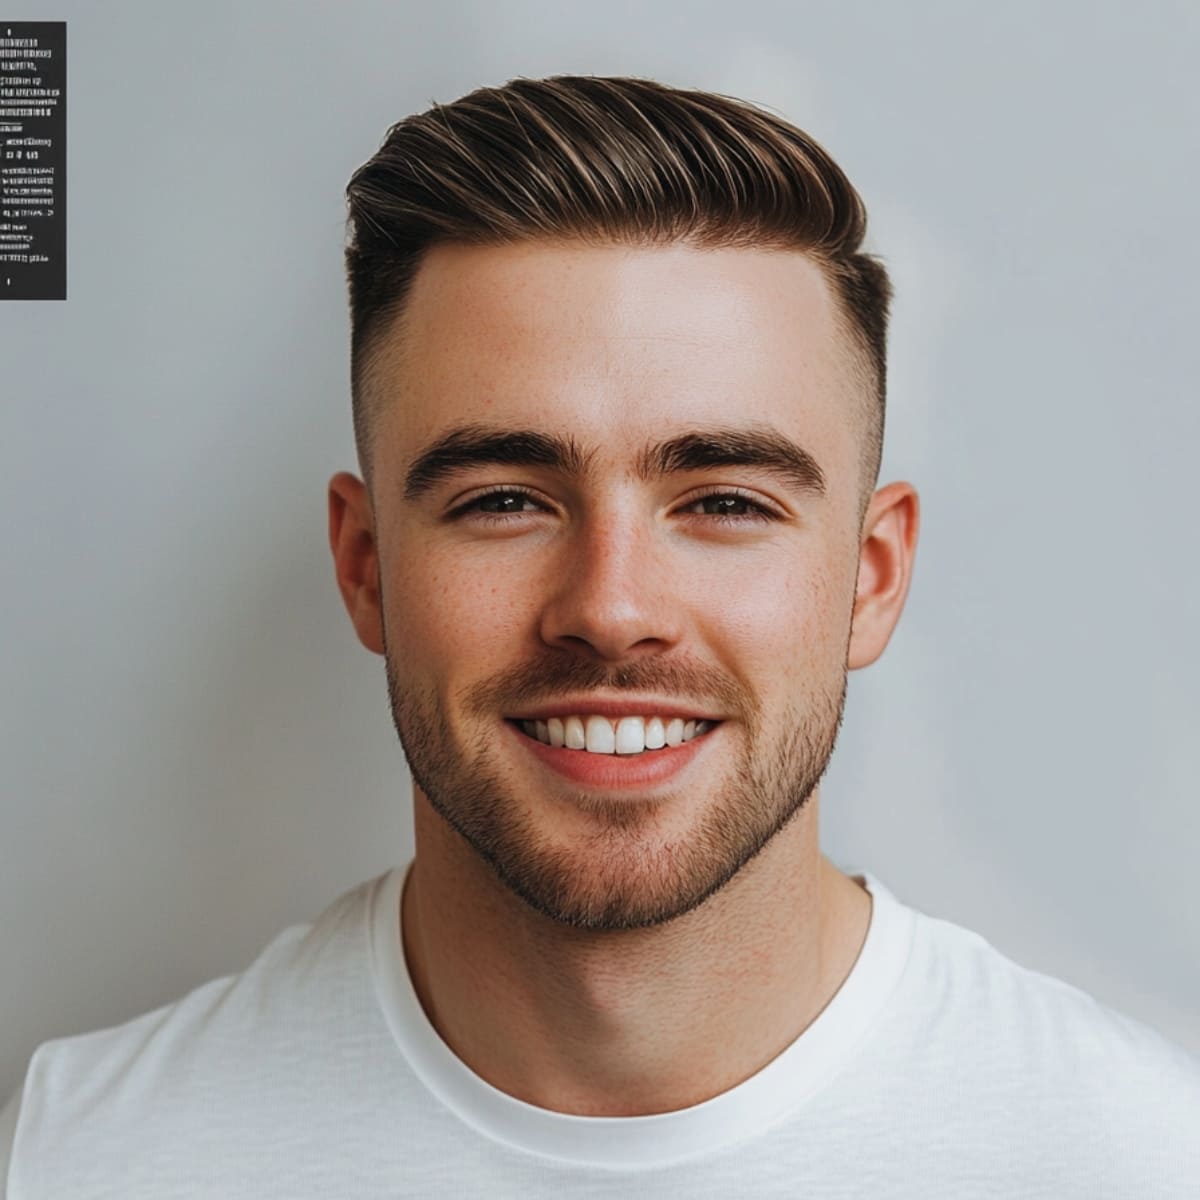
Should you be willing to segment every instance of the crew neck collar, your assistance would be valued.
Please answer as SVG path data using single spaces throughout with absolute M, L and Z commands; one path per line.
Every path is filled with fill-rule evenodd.
M 374 982 L 380 1006 L 397 1046 L 421 1082 L 445 1107 L 485 1136 L 519 1150 L 572 1164 L 630 1168 L 659 1166 L 713 1152 L 766 1131 L 819 1091 L 845 1064 L 888 1003 L 908 960 L 915 912 L 902 904 L 868 871 L 849 872 L 872 894 L 871 920 L 857 960 L 839 990 L 810 1025 L 772 1061 L 738 1085 L 699 1104 L 666 1113 L 627 1117 L 591 1117 L 557 1112 L 524 1102 L 490 1085 L 457 1057 L 429 1022 L 414 989 L 403 951 L 400 918 L 402 888 L 410 863 L 392 869 L 376 880 L 369 898 L 368 920 Z

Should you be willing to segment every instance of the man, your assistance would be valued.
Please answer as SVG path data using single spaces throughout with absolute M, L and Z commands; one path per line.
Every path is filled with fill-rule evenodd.
M 918 494 L 904 481 L 876 489 L 883 425 L 888 277 L 861 249 L 866 215 L 840 168 L 800 130 L 735 100 L 629 79 L 516 80 L 400 122 L 349 184 L 354 423 L 363 479 L 342 472 L 329 482 L 329 531 L 339 587 L 361 642 L 384 659 L 394 722 L 414 777 L 415 860 L 342 896 L 311 926 L 285 930 L 248 969 L 116 1029 L 46 1043 L 34 1054 L 18 1104 L 8 1196 L 40 1196 L 936 1196 L 1155 1197 L 1200 1195 L 1200 1064 L 1182 1050 L 1068 985 L 1013 964 L 975 934 L 907 907 L 870 873 L 850 878 L 819 852 L 818 793 L 842 717 L 847 673 L 880 657 L 904 607 L 917 543 Z

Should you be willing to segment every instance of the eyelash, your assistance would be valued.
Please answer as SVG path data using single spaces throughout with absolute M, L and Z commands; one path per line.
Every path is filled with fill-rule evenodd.
M 777 513 L 736 489 L 717 489 L 693 498 L 686 507 L 708 499 L 732 499 L 749 506 L 754 512 L 742 515 L 722 514 L 691 514 L 698 516 L 705 516 L 719 524 L 734 525 L 757 524 L 781 519 Z M 472 519 L 485 524 L 500 525 L 507 524 L 512 518 L 521 517 L 526 513 L 486 513 L 477 508 L 482 501 L 495 497 L 512 495 L 528 497 L 533 503 L 538 503 L 533 493 L 519 487 L 506 487 L 481 494 L 453 511 L 450 516 L 455 519 L 474 513 Z

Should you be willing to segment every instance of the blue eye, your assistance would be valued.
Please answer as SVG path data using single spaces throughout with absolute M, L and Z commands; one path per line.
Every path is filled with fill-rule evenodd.
M 452 519 L 466 518 L 487 524 L 508 524 L 511 518 L 519 518 L 531 511 L 546 511 L 546 506 L 540 503 L 532 493 L 518 488 L 505 488 L 487 492 L 475 497 L 449 514 Z M 722 524 L 739 525 L 781 520 L 775 511 L 737 491 L 722 491 L 718 490 L 693 499 L 683 506 L 685 510 L 701 505 L 720 504 L 718 511 L 689 514 Z M 728 511 L 730 505 L 745 511 L 738 512 Z M 525 504 L 534 506 L 526 509 Z

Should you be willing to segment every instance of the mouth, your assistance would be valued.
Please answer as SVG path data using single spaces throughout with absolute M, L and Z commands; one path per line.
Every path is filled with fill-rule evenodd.
M 627 756 L 637 756 L 685 744 L 708 732 L 722 722 L 713 719 L 689 718 L 632 717 L 613 719 L 597 716 L 541 719 L 505 718 L 527 736 L 545 745 L 591 753 Z
M 603 790 L 644 790 L 673 778 L 706 753 L 724 721 L 681 722 L 683 729 L 665 727 L 661 732 L 664 738 L 669 732 L 671 740 L 660 745 L 660 731 L 650 721 L 638 748 L 637 729 L 627 725 L 624 730 L 610 725 L 611 739 L 598 724 L 589 723 L 580 747 L 579 728 L 555 729 L 552 737 L 550 723 L 505 718 L 504 723 L 513 731 L 517 745 L 537 763 L 576 784 Z

